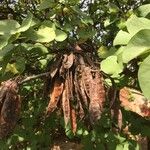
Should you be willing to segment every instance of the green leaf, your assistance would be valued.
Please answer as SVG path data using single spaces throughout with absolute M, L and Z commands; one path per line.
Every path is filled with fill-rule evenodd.
M 119 64 L 117 61 L 117 56 L 110 56 L 108 57 L 104 60 L 101 62 L 101 70 L 107 74 L 112 75 L 112 77 L 114 77 L 118 75 L 120 74 L 118 73 L 121 73 L 123 69 Z
M 123 150 L 123 145 L 122 144 L 118 144 L 116 147 L 116 150 Z
M 86 40 L 86 39 L 91 38 L 96 34 L 96 30 L 90 27 L 86 27 L 88 28 L 82 28 L 78 30 L 78 34 L 79 38 Z
M 0 36 L 0 52 L 4 46 L 5 47 L 8 43 L 8 39 L 11 37 L 9 36 Z
M 128 44 L 125 48 L 123 52 L 123 61 L 124 63 L 128 63 L 131 60 L 142 54 L 150 49 L 150 29 L 147 29 L 139 31 L 136 35 L 132 37 Z
M 31 40 L 38 42 L 50 42 L 54 40 L 56 36 L 55 31 L 54 29 L 43 25 L 41 25 L 38 31 L 32 30 L 34 29 L 29 29 L 24 35 L 30 40 Z
M 20 73 L 22 73 L 25 69 L 25 59 L 22 57 L 21 57 L 17 59 L 15 64 L 16 70 Z
M 63 28 L 64 30 L 70 32 L 74 29 L 72 25 L 68 22 L 67 21 Z
M 84 16 L 81 20 L 81 22 L 87 25 L 89 24 L 93 25 L 93 21 L 90 16 L 86 16 L 88 15 Z
M 3 48 L 0 52 L 0 59 L 1 61 L 3 57 L 10 51 L 14 48 L 14 45 L 13 44 L 9 44 Z
M 141 89 L 145 97 L 150 100 L 150 91 L 149 93 L 150 85 L 150 79 L 149 81 L 150 73 L 150 54 L 141 64 L 139 68 L 138 74 L 138 78 Z
M 138 8 L 138 12 L 140 13 L 140 16 L 145 17 L 150 13 L 150 4 L 146 4 L 144 5 L 143 5 Z
M 39 9 L 41 10 L 54 7 L 55 4 L 56 6 L 56 3 L 54 3 L 54 0 L 45 0 L 40 4 Z
M 130 146 L 129 142 L 124 142 L 123 145 L 124 146 L 123 150 L 129 150 L 129 146 Z
M 138 18 L 137 16 L 133 15 L 127 20 L 126 25 L 128 30 L 131 35 L 134 35 L 139 31 L 143 29 L 150 29 L 150 20 L 145 18 Z
M 17 71 L 15 63 L 9 64 L 11 63 L 7 63 L 7 65 L 5 71 L 6 72 L 10 72 L 14 74 L 18 74 L 18 69 Z
M 17 33 L 12 35 L 11 35 L 8 41 L 8 43 L 11 43 L 18 39 L 21 33 Z
M 26 18 L 25 21 L 24 19 L 21 25 L 18 29 L 17 32 L 23 32 L 29 29 L 31 25 L 33 16 L 31 13 L 29 13 Z
M 0 20 L 0 35 L 9 34 L 14 34 L 18 31 L 17 30 L 20 26 L 20 25 L 17 21 L 13 20 Z
M 52 28 L 55 30 L 56 30 L 55 24 L 52 22 L 48 20 L 46 20 L 42 22 L 42 25 Z
M 110 25 L 111 23 L 110 18 L 106 18 L 106 20 L 104 22 L 104 27 L 106 27 Z
M 115 47 L 111 47 L 109 50 L 106 46 L 101 46 L 98 50 L 98 56 L 101 58 L 106 58 L 110 56 L 115 55 L 117 56 L 119 53 L 119 48 L 118 51 Z
M 115 4 L 111 3 L 109 3 L 109 12 L 112 13 L 116 13 L 120 10 L 119 9 Z
M 32 46 L 32 51 L 36 51 L 35 52 L 40 54 L 40 55 L 48 53 L 48 50 L 43 44 L 37 43 Z
M 39 42 L 50 42 L 54 40 L 56 36 L 55 33 L 54 29 L 46 26 L 41 25 L 43 26 L 40 26 L 39 30 L 37 31 L 37 35 L 38 37 L 36 41 Z
M 56 35 L 55 40 L 59 42 L 63 41 L 67 38 L 67 34 L 66 33 L 62 31 L 57 29 L 58 30 L 55 30 Z
M 131 39 L 131 35 L 128 33 L 122 30 L 120 30 L 117 34 L 113 42 L 113 44 L 114 46 L 119 45 L 126 45 L 129 41 Z

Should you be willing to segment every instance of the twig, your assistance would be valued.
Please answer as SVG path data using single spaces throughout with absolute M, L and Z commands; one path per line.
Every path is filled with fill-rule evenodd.
M 41 74 L 29 76 L 24 79 L 23 80 L 18 83 L 21 84 L 22 84 L 31 80 L 33 80 L 41 77 L 46 76 L 50 74 L 50 72 L 45 72 L 47 73 L 41 73 Z

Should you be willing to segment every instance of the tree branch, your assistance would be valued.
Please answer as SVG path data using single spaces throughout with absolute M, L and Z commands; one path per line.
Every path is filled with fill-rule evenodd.
M 36 75 L 29 76 L 19 82 L 19 84 L 22 84 L 31 80 L 32 80 L 45 76 L 50 75 L 50 72 L 45 72 L 47 73 L 43 73 Z

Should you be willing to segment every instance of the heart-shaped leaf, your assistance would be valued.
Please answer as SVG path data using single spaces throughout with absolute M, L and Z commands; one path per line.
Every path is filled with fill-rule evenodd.
M 132 37 L 128 44 L 124 49 L 123 56 L 123 61 L 124 63 L 128 63 L 131 60 L 142 54 L 150 49 L 150 29 L 144 29 L 146 30 L 142 30 L 140 31 Z
M 0 35 L 9 34 L 15 34 L 20 26 L 20 25 L 17 21 L 13 20 L 0 20 Z
M 150 79 L 149 81 L 150 73 L 150 56 L 148 56 L 142 63 L 140 66 L 138 73 L 138 78 L 141 89 L 145 97 L 150 100 L 150 91 L 149 93 L 150 85 Z

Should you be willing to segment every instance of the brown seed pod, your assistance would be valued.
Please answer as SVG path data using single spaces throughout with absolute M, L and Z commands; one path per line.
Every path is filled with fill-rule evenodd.
M 102 81 L 102 77 L 101 77 L 99 72 L 96 72 L 95 71 L 94 76 L 91 82 L 90 95 L 90 101 L 89 110 L 91 122 L 95 121 L 99 119 L 100 119 L 102 111 L 103 111 L 103 106 L 105 99 L 105 95 L 104 86 Z
M 64 117 L 64 121 L 66 126 L 69 122 L 70 120 L 70 102 L 69 95 L 67 94 L 69 89 L 68 88 L 68 84 L 66 80 L 65 82 L 65 87 L 63 91 L 62 98 L 62 106 Z
M 71 123 L 72 131 L 75 135 L 77 129 L 77 125 L 76 116 L 76 112 L 74 108 L 71 108 Z
M 89 56 L 85 55 L 86 56 L 82 56 L 82 54 L 76 53 L 78 54 L 71 53 L 69 54 L 63 54 L 62 57 L 58 58 L 61 63 L 58 69 L 53 69 L 58 71 L 54 74 L 53 79 L 53 83 L 51 86 L 51 90 L 50 94 L 51 99 L 47 108 L 47 113 L 53 112 L 57 106 L 57 104 L 61 99 L 61 108 L 63 111 L 64 118 L 65 124 L 66 125 L 70 122 L 71 124 L 73 133 L 75 133 L 77 128 L 77 123 L 76 119 L 79 117 L 81 119 L 88 118 L 87 115 L 89 115 L 91 120 L 92 124 L 100 118 L 103 110 L 103 104 L 105 100 L 105 93 L 101 74 L 99 72 L 97 66 L 96 66 L 91 58 L 92 57 L 89 53 Z M 62 79 L 63 80 L 58 80 L 58 79 Z
M 18 86 L 17 82 L 12 80 L 8 80 L 8 81 L 3 82 L 0 89 L 0 121 L 0 138 L 2 138 L 6 137 L 11 133 L 15 126 L 19 117 L 20 112 L 21 108 L 21 104 L 20 97 L 17 93 L 18 91 Z
M 56 78 L 54 82 L 53 88 L 50 94 L 50 100 L 46 111 L 47 115 L 48 115 L 56 109 L 58 101 L 59 101 L 63 91 L 64 85 L 63 80 L 60 78 Z
M 134 89 L 128 88 L 129 87 L 125 87 L 121 89 L 119 95 L 120 100 L 122 108 L 123 106 L 124 108 L 136 113 L 143 117 L 150 117 L 150 103 L 144 96 L 141 92 Z

